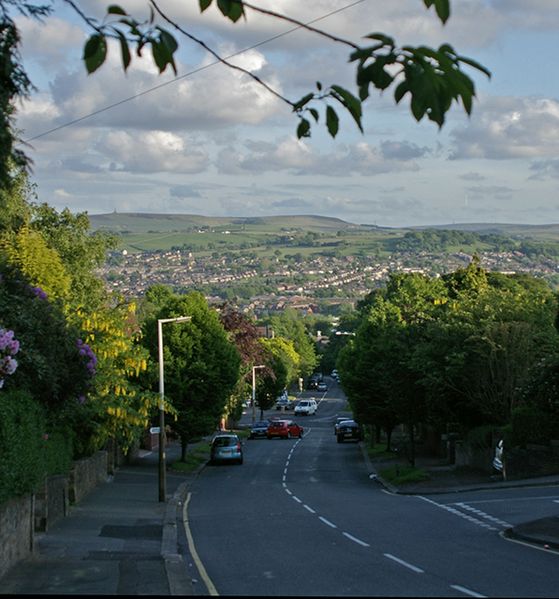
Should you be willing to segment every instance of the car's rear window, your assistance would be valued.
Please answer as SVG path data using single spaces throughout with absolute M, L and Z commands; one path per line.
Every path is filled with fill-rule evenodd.
M 214 440 L 214 445 L 217 447 L 225 447 L 229 446 L 236 445 L 237 441 L 237 439 L 233 437 L 219 437 Z

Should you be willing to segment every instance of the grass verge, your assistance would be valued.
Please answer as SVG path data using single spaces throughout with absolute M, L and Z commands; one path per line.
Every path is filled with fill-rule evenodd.
M 379 475 L 385 480 L 395 485 L 397 485 L 418 482 L 429 479 L 428 473 L 421 469 L 401 464 L 397 464 L 381 470 L 380 469 Z
M 190 473 L 194 471 L 202 464 L 208 462 L 210 455 L 210 450 L 209 443 L 202 443 L 191 448 L 191 450 L 187 452 L 184 462 L 179 460 L 172 463 L 169 468 L 175 472 L 186 473 Z

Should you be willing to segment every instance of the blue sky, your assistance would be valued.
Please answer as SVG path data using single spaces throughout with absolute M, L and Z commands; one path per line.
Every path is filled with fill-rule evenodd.
M 559 80 L 556 63 L 559 52 L 559 1 L 551 0 L 454 0 L 451 19 L 444 28 L 420 0 L 366 0 L 352 6 L 351 0 L 254 0 L 257 5 L 274 9 L 304 21 L 340 9 L 345 9 L 317 24 L 326 31 L 356 41 L 368 32 L 385 31 L 402 44 L 450 42 L 459 53 L 476 59 L 492 71 L 492 79 L 475 76 L 478 94 L 470 119 L 455 105 L 441 131 L 433 123 L 413 121 L 405 99 L 396 107 L 391 93 L 373 93 L 365 108 L 363 134 L 346 118 L 335 141 L 316 126 L 311 140 L 296 140 L 296 121 L 288 107 L 246 77 L 217 64 L 192 75 L 187 74 L 213 61 L 209 56 L 179 37 L 178 81 L 171 73 L 158 76 L 149 59 L 135 60 L 125 76 L 117 50 L 111 47 L 107 64 L 88 77 L 80 59 L 87 30 L 71 8 L 57 0 L 55 13 L 43 25 L 19 18 L 24 62 L 38 91 L 18 109 L 17 120 L 23 139 L 29 139 L 39 200 L 71 211 L 188 213 L 212 216 L 251 216 L 309 214 L 338 217 L 350 222 L 395 226 L 482 222 L 539 224 L 559 223 Z M 236 60 L 294 101 L 314 87 L 315 80 L 351 86 L 353 72 L 347 63 L 349 51 L 308 32 L 300 31 L 236 56 Z M 199 16 L 197 0 L 161 0 L 159 4 L 172 18 L 199 34 L 223 55 L 233 54 L 290 27 L 249 12 L 247 22 L 233 25 L 212 9 Z M 42 134 L 165 82 L 169 85 L 52 133 Z M 146 0 L 132 0 L 120 3 L 140 18 L 146 15 Z M 79 3 L 86 13 L 101 16 L 99 0 L 83 0 Z

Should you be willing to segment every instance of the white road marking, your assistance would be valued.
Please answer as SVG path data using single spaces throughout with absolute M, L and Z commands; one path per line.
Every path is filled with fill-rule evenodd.
M 285 491 L 290 495 L 292 495 L 292 493 L 290 489 L 286 488 L 285 487 Z
M 465 503 L 457 503 L 457 505 L 463 509 L 474 513 L 480 517 L 500 525 L 507 528 L 512 526 L 512 524 L 498 518 L 492 516 L 482 511 L 472 507 Z
M 460 511 L 454 508 L 447 505 L 441 504 L 434 501 L 423 496 L 417 495 L 415 497 L 419 498 L 431 504 L 452 514 L 462 518 L 476 525 L 491 531 L 498 531 L 499 529 Z M 511 526 L 505 524 L 505 526 Z
M 316 511 L 312 509 L 312 508 L 305 504 L 302 506 L 311 513 L 314 514 L 316 513 Z
M 451 585 L 451 589 L 452 588 L 469 596 L 479 598 L 483 598 L 487 596 L 480 594 L 476 592 L 459 585 Z
M 296 496 L 292 495 L 292 499 L 293 499 L 299 503 L 303 503 L 301 502 L 303 501 Z
M 396 557 L 396 556 L 393 555 L 388 553 L 383 553 L 384 556 L 417 573 L 424 573 L 424 570 Z
M 341 533 L 347 538 L 360 545 L 364 547 L 370 547 L 370 545 L 346 532 Z
M 324 523 L 332 528 L 336 529 L 337 527 L 336 525 L 325 518 L 321 516 L 319 516 L 319 520 L 320 520 Z

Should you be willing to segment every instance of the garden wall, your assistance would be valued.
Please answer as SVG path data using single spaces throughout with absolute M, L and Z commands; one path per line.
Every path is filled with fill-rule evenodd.
M 100 451 L 91 457 L 74 462 L 69 476 L 58 475 L 49 477 L 40 485 L 35 494 L 12 499 L 0 505 L 0 578 L 6 574 L 17 562 L 30 556 L 34 547 L 34 532 L 45 531 L 55 522 L 69 513 L 69 503 L 78 503 L 101 482 L 106 482 L 108 475 L 108 457 L 106 451 Z
M 15 563 L 29 556 L 33 550 L 33 496 L 25 496 L 9 500 L 0 506 L 0 578 L 4 575 Z

